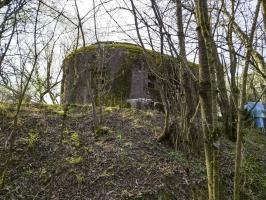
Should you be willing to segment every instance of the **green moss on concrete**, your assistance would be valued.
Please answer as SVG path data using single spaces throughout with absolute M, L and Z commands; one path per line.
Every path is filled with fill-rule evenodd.
M 104 47 L 106 50 L 117 49 L 122 49 L 127 50 L 127 51 L 135 56 L 138 55 L 144 55 L 145 53 L 149 55 L 146 56 L 150 58 L 156 58 L 156 63 L 159 64 L 161 57 L 160 53 L 152 51 L 152 50 L 145 49 L 145 50 L 140 46 L 135 44 L 118 42 L 100 42 L 100 45 L 104 45 Z M 67 55 L 65 59 L 67 60 L 71 60 L 72 59 L 78 54 L 85 53 L 94 52 L 96 51 L 98 47 L 98 43 L 87 46 L 79 48 L 76 50 Z M 167 55 L 164 55 L 163 57 L 168 60 L 176 61 L 174 60 L 176 59 L 172 57 Z
M 143 57 L 143 60 L 146 60 L 148 64 L 160 66 L 163 62 L 167 64 L 179 62 L 179 59 L 168 55 L 162 55 L 159 53 L 151 50 L 145 49 L 145 50 L 140 46 L 135 44 L 118 42 L 100 42 L 100 45 L 104 45 L 105 50 L 119 49 L 123 49 L 127 51 L 129 55 L 127 59 L 132 59 L 136 58 Z M 83 47 L 82 47 L 74 51 L 66 56 L 65 61 L 68 61 L 73 59 L 76 55 L 85 53 L 96 52 L 96 51 L 98 47 L 98 43 Z M 190 62 L 189 61 L 189 66 L 194 70 L 198 69 L 198 65 L 194 63 Z
M 128 43 L 124 43 L 108 42 L 101 42 L 100 45 L 104 45 L 104 47 L 106 50 L 115 49 L 124 49 L 130 52 L 130 53 L 139 54 L 143 54 L 144 52 L 143 48 L 137 45 Z M 67 60 L 71 59 L 70 60 L 78 54 L 83 53 L 95 52 L 96 51 L 98 47 L 98 43 L 84 47 L 82 47 L 74 51 L 68 55 L 66 57 Z M 151 50 L 146 50 L 149 51 Z

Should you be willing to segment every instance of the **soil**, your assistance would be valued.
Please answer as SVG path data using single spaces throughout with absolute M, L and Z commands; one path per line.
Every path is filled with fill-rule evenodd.
M 76 199 L 89 200 L 114 200 L 127 199 L 134 200 L 138 199 L 151 200 L 174 200 L 207 199 L 206 177 L 203 157 L 187 157 L 185 153 L 175 151 L 166 144 L 157 143 L 157 139 L 161 133 L 163 124 L 163 115 L 155 111 L 144 111 L 114 107 L 104 107 L 104 121 L 101 127 L 93 131 L 93 120 L 90 106 L 70 106 L 66 115 L 65 115 L 61 106 L 32 105 L 24 105 L 19 117 L 18 127 L 14 130 L 12 122 L 15 108 L 12 104 L 1 104 L 0 109 L 0 199 L 37 199 L 72 200 Z M 221 159 L 222 172 L 225 177 L 225 194 L 232 191 L 232 182 L 233 154 L 228 151 L 226 156 Z M 12 130 L 17 134 L 15 146 L 11 152 L 5 148 L 5 141 Z M 233 149 L 233 143 L 226 142 L 227 149 Z

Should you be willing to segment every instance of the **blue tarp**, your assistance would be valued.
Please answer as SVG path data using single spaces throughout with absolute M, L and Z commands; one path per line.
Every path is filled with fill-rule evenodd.
M 255 122 L 257 127 L 260 128 L 265 129 L 266 110 L 266 104 L 265 104 L 261 102 L 247 102 L 245 106 L 245 109 L 251 113 L 251 115 Z

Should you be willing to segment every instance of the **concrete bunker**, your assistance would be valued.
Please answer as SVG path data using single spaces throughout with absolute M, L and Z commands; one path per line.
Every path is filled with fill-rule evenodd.
M 159 53 L 148 50 L 144 51 L 140 46 L 127 43 L 101 42 L 77 50 L 66 57 L 63 64 L 63 76 L 61 93 L 62 95 L 62 103 L 73 104 L 86 104 L 91 103 L 91 92 L 93 87 L 101 88 L 104 94 L 104 105 L 111 105 L 124 104 L 130 102 L 134 102 L 134 103 L 140 99 L 144 102 L 161 102 L 160 94 L 157 81 L 155 76 L 151 69 L 151 66 L 158 67 L 161 63 L 161 57 Z M 164 56 L 165 63 L 164 66 L 160 66 L 160 68 L 167 68 L 172 62 L 176 62 L 178 59 L 168 56 Z M 95 81 L 91 81 L 93 78 Z

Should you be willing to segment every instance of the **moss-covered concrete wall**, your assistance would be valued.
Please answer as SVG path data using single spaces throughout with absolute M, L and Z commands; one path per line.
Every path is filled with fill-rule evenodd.
M 177 61 L 176 59 L 168 56 L 165 56 L 164 66 L 162 66 L 162 57 L 158 53 L 148 50 L 144 51 L 141 47 L 133 44 L 123 43 L 106 42 L 100 44 L 101 49 L 97 43 L 77 50 L 68 55 L 65 59 L 63 65 L 62 96 L 62 103 L 79 104 L 83 104 L 90 103 L 91 95 L 90 93 L 92 85 L 91 79 L 95 78 L 96 75 L 91 71 L 96 71 L 99 66 L 105 71 L 103 76 L 100 77 L 105 80 L 100 80 L 104 86 L 101 89 L 101 93 L 105 103 L 109 104 L 117 104 L 123 102 L 127 99 L 138 98 L 150 98 L 156 101 L 160 101 L 159 92 L 155 85 L 156 80 L 154 75 L 151 71 L 155 70 L 159 71 L 169 69 L 171 63 Z

